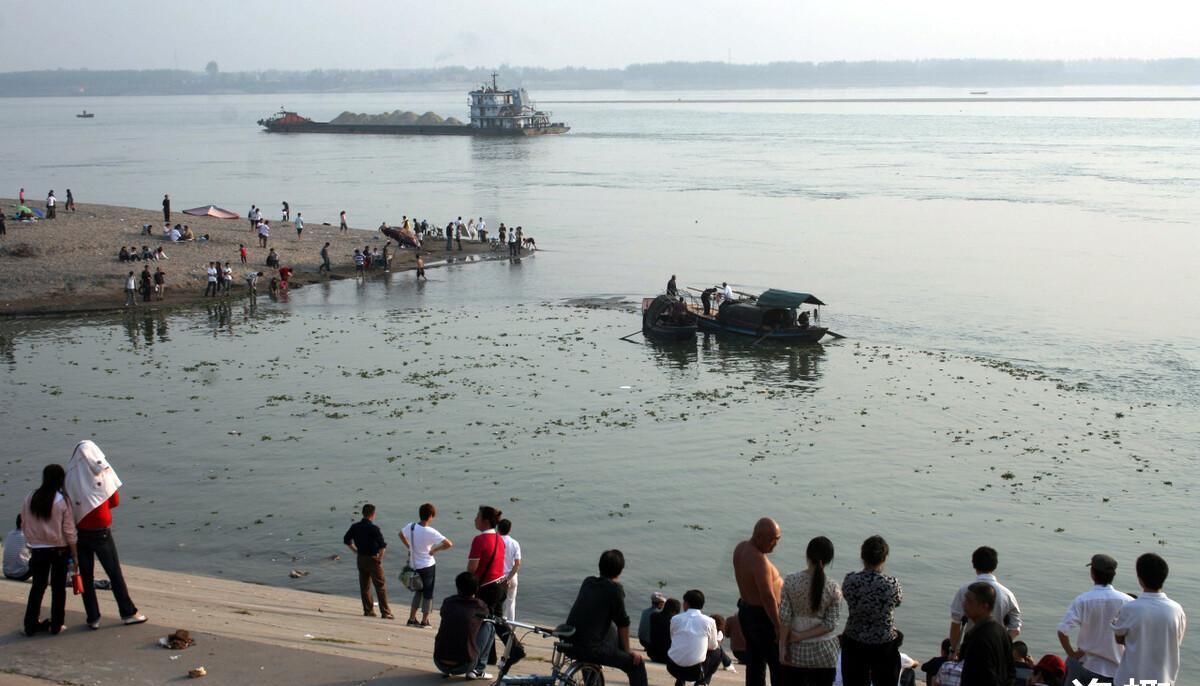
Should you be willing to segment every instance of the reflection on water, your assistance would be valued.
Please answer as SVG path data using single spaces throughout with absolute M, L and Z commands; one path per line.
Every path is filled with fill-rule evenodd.
M 787 382 L 806 392 L 812 392 L 818 389 L 817 382 L 821 375 L 821 367 L 826 351 L 823 345 L 791 346 L 768 342 L 756 345 L 749 337 L 702 333 L 700 337 L 699 347 L 701 363 L 707 371 L 729 374 L 748 374 L 756 381 L 767 384 L 778 384 Z

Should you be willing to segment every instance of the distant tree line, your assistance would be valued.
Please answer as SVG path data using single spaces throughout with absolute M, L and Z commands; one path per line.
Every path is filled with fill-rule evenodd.
M 1106 59 L 1073 61 L 946 59 L 904 61 L 820 62 L 780 62 L 765 64 L 734 64 L 718 62 L 674 62 L 631 65 L 623 69 L 499 67 L 499 81 L 502 87 L 523 86 L 533 89 L 699 89 L 890 87 L 907 86 L 990 87 L 1094 85 L 1190 85 L 1200 83 L 1200 58 L 1150 60 Z M 220 72 L 216 62 L 209 62 L 203 71 L 167 70 L 55 70 L 0 73 L 0 96 L 132 95 L 254 93 L 462 90 L 491 80 L 492 69 L 455 66 L 432 69 L 413 69 Z

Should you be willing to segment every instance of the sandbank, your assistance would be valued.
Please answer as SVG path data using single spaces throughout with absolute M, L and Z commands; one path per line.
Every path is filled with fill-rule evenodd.
M 261 248 L 246 219 L 226 220 L 172 213 L 170 222 L 188 225 L 197 237 L 208 234 L 209 241 L 175 243 L 161 239 L 162 211 L 77 202 L 77 212 L 65 212 L 61 200 L 57 219 L 32 222 L 7 221 L 7 234 L 0 239 L 0 315 L 10 316 L 81 313 L 124 309 L 124 283 L 129 270 L 139 274 L 146 263 L 118 261 L 120 246 L 163 247 L 168 259 L 149 262 L 151 273 L 160 267 L 166 272 L 165 299 L 143 303 L 139 294 L 135 308 L 189 305 L 205 302 L 206 267 L 210 261 L 230 262 L 234 277 L 230 297 L 246 297 L 247 288 L 243 276 L 250 269 L 265 272 L 257 293 L 266 298 L 267 283 L 277 272 L 264 264 L 270 247 L 276 249 L 282 265 L 293 267 L 292 289 L 324 280 L 354 278 L 353 250 L 368 246 L 382 250 L 388 239 L 375 228 L 354 228 L 340 234 L 336 221 L 326 225 L 316 218 L 306 218 L 302 239 L 297 238 L 293 224 L 271 220 L 271 236 L 267 248 Z M 429 268 L 448 262 L 507 258 L 507 250 L 493 251 L 490 245 L 462 240 L 463 250 L 446 251 L 444 240 L 430 239 L 423 243 L 421 252 Z M 415 270 L 415 250 L 397 248 L 393 241 L 390 250 L 392 272 Z M 333 274 L 319 275 L 320 250 L 329 241 Z M 17 200 L 0 198 L 0 206 L 10 217 Z M 248 264 L 240 264 L 239 243 L 247 246 Z M 382 274 L 384 270 L 368 270 L 367 279 Z M 144 235 L 142 226 L 151 224 L 153 235 Z

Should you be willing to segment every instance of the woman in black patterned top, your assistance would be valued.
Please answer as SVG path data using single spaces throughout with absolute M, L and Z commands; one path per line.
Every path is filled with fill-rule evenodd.
M 880 536 L 876 535 L 865 540 L 860 548 L 864 569 L 859 572 L 852 572 L 845 577 L 842 588 L 849 612 L 842 639 L 843 686 L 868 686 L 872 684 L 895 684 L 899 678 L 899 649 L 903 636 L 894 625 L 894 610 L 902 602 L 902 588 L 897 578 L 882 573 L 889 551 L 888 543 Z
M 810 540 L 806 551 L 807 569 L 788 575 L 784 580 L 781 595 L 780 613 L 781 627 L 786 632 L 780 642 L 780 660 L 787 678 L 785 683 L 795 686 L 832 686 L 836 676 L 836 668 L 840 649 L 837 631 L 842 593 L 837 583 L 826 576 L 825 569 L 833 559 L 834 549 L 832 542 L 822 535 Z

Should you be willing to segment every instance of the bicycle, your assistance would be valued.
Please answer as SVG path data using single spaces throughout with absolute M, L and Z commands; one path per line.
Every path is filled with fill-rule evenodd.
M 499 665 L 498 674 L 490 686 L 604 686 L 604 678 L 601 666 L 570 657 L 565 652 L 572 647 L 566 640 L 575 634 L 574 627 L 562 624 L 552 629 L 505 619 L 498 616 L 487 616 L 483 621 L 493 623 L 499 636 L 502 629 L 508 628 L 502 657 L 498 661 Z M 532 633 L 549 638 L 555 639 L 550 660 L 550 675 L 534 675 L 508 676 L 509 669 L 526 654 L 514 629 L 525 629 L 525 635 Z

